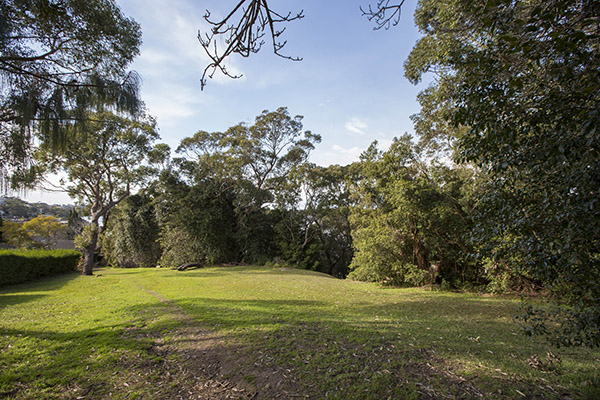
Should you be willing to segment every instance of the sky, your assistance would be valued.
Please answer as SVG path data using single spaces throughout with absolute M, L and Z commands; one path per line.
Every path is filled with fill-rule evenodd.
M 166 143 L 174 150 L 182 139 L 200 130 L 211 132 L 222 131 L 241 122 L 250 123 L 264 110 L 273 111 L 280 107 L 287 107 L 290 115 L 302 115 L 304 128 L 322 136 L 322 141 L 312 153 L 310 161 L 323 166 L 334 164 L 344 165 L 358 160 L 360 154 L 376 139 L 384 151 L 395 137 L 414 132 L 410 116 L 418 112 L 417 94 L 427 86 L 423 83 L 414 87 L 403 75 L 403 64 L 419 36 L 412 17 L 417 0 L 405 0 L 400 23 L 389 29 L 373 30 L 374 24 L 361 15 L 360 6 L 366 8 L 378 0 L 270 0 L 269 6 L 281 13 L 304 11 L 305 18 L 287 24 L 282 39 L 288 41 L 282 53 L 303 59 L 297 62 L 280 58 L 272 53 L 268 42 L 259 53 L 247 58 L 235 56 L 227 61 L 227 69 L 244 77 L 235 80 L 216 74 L 201 92 L 200 78 L 209 60 L 197 38 L 198 32 L 207 32 L 207 25 L 203 18 L 208 8 L 215 19 L 231 10 L 239 0 L 116 0 L 123 13 L 140 23 L 143 36 L 141 53 L 130 67 L 142 77 L 141 95 L 149 114 L 157 118 L 161 142 Z M 73 202 L 65 193 L 31 191 L 24 196 L 28 201 L 64 204 Z

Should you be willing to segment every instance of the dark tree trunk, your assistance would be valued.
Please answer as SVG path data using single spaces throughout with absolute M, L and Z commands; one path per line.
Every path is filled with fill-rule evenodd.
M 82 275 L 93 275 L 94 257 L 98 239 L 98 226 L 96 221 L 92 221 L 91 225 L 90 238 L 90 243 L 84 248 L 83 255 L 83 268 Z

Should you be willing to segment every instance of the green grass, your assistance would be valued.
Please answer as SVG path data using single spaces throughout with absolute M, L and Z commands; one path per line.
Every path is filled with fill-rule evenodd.
M 222 267 L 181 272 L 168 270 L 103 270 L 93 277 L 66 275 L 0 290 L 0 398 L 174 398 L 183 389 L 193 392 L 204 375 L 192 369 L 218 357 L 224 377 L 259 392 L 266 387 L 267 371 L 285 383 L 280 389 L 272 387 L 270 393 L 292 389 L 311 398 L 361 399 L 410 398 L 600 398 L 600 351 L 585 349 L 556 349 L 539 339 L 526 338 L 512 318 L 521 303 L 516 299 L 411 289 L 380 288 L 376 285 L 345 281 L 306 271 L 258 267 Z M 559 356 L 561 363 L 547 364 L 547 351 Z M 539 367 L 531 366 L 535 354 L 543 362 Z

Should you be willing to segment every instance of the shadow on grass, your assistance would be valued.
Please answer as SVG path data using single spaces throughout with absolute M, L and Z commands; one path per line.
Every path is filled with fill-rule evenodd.
M 176 317 L 167 315 L 164 309 L 155 308 L 151 310 L 140 308 L 137 321 L 103 326 L 69 332 L 45 330 L 1 328 L 0 335 L 9 345 L 0 358 L 0 397 L 33 399 L 46 398 L 69 399 L 81 398 L 92 399 L 113 398 L 129 398 L 167 399 L 176 398 L 183 384 L 174 380 L 180 370 L 174 360 L 168 361 L 166 352 L 158 345 L 165 333 L 177 328 L 180 322 Z M 149 311 L 161 312 L 163 318 L 158 324 L 148 323 Z
M 367 398 L 436 398 L 447 396 L 470 398 L 492 395 L 496 390 L 504 390 L 508 382 L 515 387 L 509 396 L 494 395 L 499 398 L 510 398 L 519 396 L 515 389 L 532 397 L 546 397 L 552 393 L 543 391 L 535 380 L 511 379 L 501 374 L 480 369 L 478 376 L 471 382 L 457 375 L 450 355 L 455 355 L 466 363 L 485 363 L 490 369 L 511 368 L 516 372 L 527 361 L 524 352 L 536 348 L 513 339 L 509 332 L 514 325 L 509 321 L 492 321 L 480 316 L 488 312 L 490 305 L 478 310 L 457 309 L 444 311 L 443 303 L 434 301 L 416 308 L 399 308 L 395 305 L 354 304 L 350 309 L 335 310 L 325 302 L 310 300 L 239 300 L 190 297 L 169 302 L 174 306 L 179 307 L 205 327 L 235 339 L 234 343 L 244 343 L 246 354 L 252 355 L 246 364 L 260 368 L 276 366 L 291 373 L 303 386 L 309 397 L 320 398 L 358 399 Z M 174 339 L 177 343 L 189 345 L 199 339 L 192 337 Z M 468 303 L 459 300 L 459 305 L 466 307 Z M 132 312 L 140 312 L 141 308 L 132 308 Z M 504 307 L 495 307 L 497 312 Z
M 39 279 L 34 281 L 26 282 L 18 284 L 6 286 L 0 288 L 0 309 L 5 307 L 33 301 L 46 296 L 43 294 L 35 294 L 35 293 L 52 291 L 60 288 L 79 276 L 78 272 L 72 272 Z
M 369 373 L 371 382 L 381 380 L 380 371 L 401 371 L 409 375 L 415 373 L 412 383 L 419 382 L 417 374 L 423 374 L 423 379 L 440 380 L 442 387 L 455 388 L 432 397 L 446 396 L 470 397 L 476 393 L 457 384 L 457 373 L 482 389 L 487 395 L 502 398 L 522 397 L 519 392 L 529 397 L 552 398 L 556 396 L 554 389 L 578 397 L 583 389 L 597 393 L 600 351 L 580 349 L 573 351 L 555 348 L 542 339 L 527 337 L 511 317 L 518 311 L 518 301 L 490 298 L 479 300 L 470 296 L 433 295 L 420 302 L 404 301 L 399 297 L 396 302 L 378 303 L 342 303 L 336 308 L 329 302 L 314 300 L 224 299 L 184 298 L 174 302 L 211 328 L 229 330 L 256 351 L 271 352 L 273 360 L 307 378 L 305 382 L 316 381 L 324 388 L 336 387 L 340 398 L 358 396 L 361 390 L 370 390 L 370 386 L 361 383 Z M 545 360 L 548 351 L 563 356 L 563 363 L 548 370 L 533 368 L 528 360 L 536 355 Z M 382 397 L 406 396 L 405 392 L 388 392 L 384 387 L 397 384 L 386 380 L 379 392 Z M 341 380 L 329 373 L 329 369 L 347 374 L 348 380 Z M 398 382 L 411 386 L 409 382 L 396 375 Z M 579 382 L 588 382 L 588 389 L 580 387 Z M 507 395 L 507 384 L 511 389 Z

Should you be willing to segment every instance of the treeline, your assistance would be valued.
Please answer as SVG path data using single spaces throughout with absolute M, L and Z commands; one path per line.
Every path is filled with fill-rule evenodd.
M 198 132 L 193 137 L 183 139 L 176 152 L 186 156 L 169 160 L 167 151 L 154 165 L 160 165 L 155 177 L 145 189 L 121 202 L 110 214 L 102 240 L 102 248 L 110 264 L 117 266 L 144 267 L 162 266 L 175 267 L 185 264 L 279 263 L 322 272 L 338 277 L 403 285 L 441 284 L 449 288 L 477 286 L 495 291 L 536 287 L 537 282 L 518 270 L 511 260 L 494 261 L 489 257 L 476 256 L 481 248 L 472 238 L 473 227 L 480 224 L 477 200 L 485 180 L 481 173 L 470 167 L 444 163 L 426 157 L 407 135 L 396 139 L 388 151 L 381 152 L 375 143 L 361 155 L 361 160 L 350 165 L 323 167 L 308 163 L 308 156 L 320 137 L 302 129 L 301 116 L 291 117 L 285 107 L 273 112 L 264 111 L 251 126 L 241 124 L 221 133 Z
M 61 220 L 68 220 L 70 213 L 74 210 L 74 206 L 70 205 L 51 205 L 39 202 L 37 203 L 30 203 L 14 197 L 2 197 L 0 200 L 0 214 L 6 219 L 14 218 L 23 219 L 29 219 L 34 218 L 40 215 L 48 215 L 53 216 Z
M 125 200 L 110 214 L 102 245 L 109 260 L 114 265 L 137 266 L 153 266 L 157 264 L 172 267 L 187 263 L 213 264 L 218 263 L 251 263 L 284 262 L 298 267 L 321 271 L 339 277 L 346 277 L 352 254 L 350 228 L 348 224 L 349 206 L 346 168 L 335 166 L 324 168 L 308 163 L 308 156 L 321 137 L 303 129 L 301 116 L 292 117 L 284 107 L 272 112 L 264 111 L 252 125 L 239 124 L 223 132 L 209 133 L 202 131 L 182 141 L 176 152 L 185 156 L 169 160 L 165 151 L 163 160 L 154 160 L 153 165 L 160 165 L 155 179 L 143 190 Z

